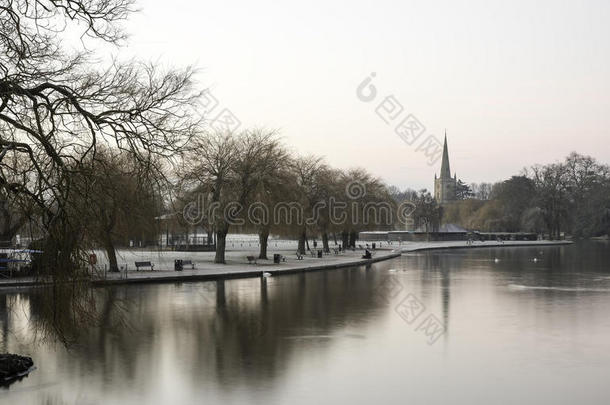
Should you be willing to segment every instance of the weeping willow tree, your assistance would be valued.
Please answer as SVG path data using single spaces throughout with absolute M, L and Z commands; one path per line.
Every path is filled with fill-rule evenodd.
M 109 271 L 115 272 L 119 271 L 116 252 L 116 246 L 126 246 L 130 239 L 149 240 L 155 238 L 158 230 L 155 218 L 162 214 L 163 208 L 161 189 L 163 182 L 162 171 L 159 163 L 151 156 L 148 161 L 138 160 L 123 152 L 105 149 L 100 151 L 94 156 L 90 156 L 83 164 L 74 180 L 74 191 L 71 196 L 70 206 L 77 210 L 71 217 L 80 218 L 79 227 L 85 239 L 84 244 L 102 248 L 106 253 L 109 265 Z

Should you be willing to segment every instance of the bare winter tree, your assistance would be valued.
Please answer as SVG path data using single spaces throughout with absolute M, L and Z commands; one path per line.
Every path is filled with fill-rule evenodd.
M 569 189 L 568 172 L 566 165 L 559 163 L 542 166 L 538 165 L 532 167 L 532 179 L 535 185 L 537 192 L 537 204 L 540 208 L 551 239 L 560 239 L 562 230 L 565 226 L 567 216 L 569 212 L 569 201 L 567 197 Z
M 239 134 L 225 133 L 214 133 L 199 137 L 193 144 L 190 154 L 184 161 L 185 167 L 183 175 L 185 183 L 190 183 L 190 189 L 200 191 L 199 205 L 193 216 L 194 220 L 213 227 L 216 235 L 216 263 L 225 263 L 226 238 L 232 224 L 246 224 L 247 207 L 253 200 L 262 181 L 272 175 L 287 157 L 274 131 L 249 130 Z
M 256 187 L 251 198 L 253 202 L 248 208 L 247 217 L 247 224 L 255 229 L 259 238 L 259 259 L 267 260 L 268 241 L 271 232 L 279 233 L 287 227 L 274 220 L 275 207 L 289 201 L 293 201 L 297 198 L 294 194 L 294 178 L 290 169 L 292 160 L 282 145 L 278 142 L 272 142 L 265 159 L 267 163 L 266 169 L 261 171 Z
M 208 229 L 217 229 L 216 224 L 221 221 L 222 215 L 221 207 L 225 207 L 233 197 L 232 191 L 236 180 L 234 170 L 237 158 L 238 149 L 236 136 L 231 133 L 213 133 L 198 138 L 194 142 L 191 150 L 184 160 L 184 165 L 181 175 L 181 189 L 189 191 L 193 198 L 190 203 L 194 210 L 190 212 L 184 212 L 186 219 L 192 224 L 202 224 Z M 219 229 L 217 233 L 216 261 L 224 263 L 224 252 L 227 229 Z
M 154 218 L 160 215 L 162 208 L 162 200 L 157 177 L 160 170 L 152 157 L 150 162 L 133 159 L 130 155 L 110 150 L 99 150 L 95 157 L 86 160 L 73 181 L 74 191 L 71 195 L 70 204 L 75 210 L 75 216 L 81 219 L 81 231 L 86 241 L 94 247 L 102 246 L 108 258 L 110 271 L 118 271 L 116 252 L 116 245 L 121 243 L 126 244 L 128 236 L 139 238 L 144 234 L 154 233 L 156 229 Z
M 413 217 L 415 222 L 416 227 L 420 228 L 425 232 L 437 232 L 439 228 L 442 217 L 443 209 L 426 189 L 420 190 L 414 202 L 416 208 L 413 213 Z
M 199 93 L 193 89 L 193 71 L 189 69 L 162 71 L 155 66 L 131 61 L 126 63 L 114 61 L 104 68 L 85 47 L 80 51 L 68 51 L 61 45 L 70 39 L 66 31 L 80 30 L 83 39 L 118 45 L 126 38 L 121 24 L 133 10 L 131 0 L 6 0 L 0 4 L 0 140 L 1 158 L 8 151 L 28 161 L 23 167 L 13 167 L 1 159 L 0 187 L 7 192 L 27 196 L 40 209 L 47 234 L 45 253 L 49 252 L 49 265 L 56 269 L 70 267 L 80 258 L 77 253 L 80 241 L 70 229 L 74 224 L 68 209 L 74 176 L 88 158 L 96 154 L 100 145 L 121 149 L 135 158 L 145 160 L 150 154 L 170 157 L 186 145 L 199 122 L 193 108 Z
M 8 247 L 12 245 L 15 235 L 28 224 L 32 228 L 35 215 L 35 208 L 32 201 L 24 195 L 12 192 L 6 188 L 0 188 L 0 245 Z M 27 178 L 22 175 L 19 177 L 15 177 L 16 173 L 27 173 L 27 160 L 19 158 L 17 154 L 4 151 L 0 165 L 0 178 L 6 179 L 8 183 L 27 182 Z
M 311 155 L 306 157 L 300 157 L 292 161 L 292 170 L 296 181 L 297 193 L 300 197 L 297 201 L 303 209 L 305 218 L 313 218 L 314 205 L 323 198 L 323 191 L 319 179 L 320 173 L 327 173 L 329 169 L 321 157 Z M 305 255 L 307 241 L 307 221 L 301 223 L 295 223 L 298 234 L 298 252 Z

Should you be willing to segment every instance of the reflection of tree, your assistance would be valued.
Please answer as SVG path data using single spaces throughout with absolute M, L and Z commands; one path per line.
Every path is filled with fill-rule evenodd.
M 8 352 L 7 343 L 8 336 L 9 332 L 9 306 L 8 302 L 9 298 L 8 296 L 3 294 L 4 295 L 0 295 L 0 315 L 1 329 L 0 352 L 4 353 Z
M 77 342 L 86 330 L 84 326 L 99 325 L 101 312 L 98 310 L 103 303 L 97 291 L 91 289 L 88 283 L 75 282 L 71 284 L 55 284 L 35 290 L 28 294 L 23 294 L 22 298 L 27 298 L 29 306 L 31 329 L 35 339 L 58 341 L 66 345 Z
M 192 350 L 200 356 L 197 360 L 199 365 L 209 364 L 221 384 L 230 387 L 237 381 L 255 385 L 272 378 L 278 378 L 299 345 L 297 339 L 291 339 L 298 331 L 307 330 L 306 335 L 332 336 L 337 325 L 365 320 L 350 318 L 362 313 L 364 308 L 372 308 L 378 305 L 374 295 L 377 278 L 371 283 L 366 272 L 359 269 L 296 275 L 272 279 L 249 280 L 248 284 L 259 283 L 256 299 L 251 301 L 252 296 L 242 297 L 230 288 L 231 282 L 226 282 L 226 300 L 224 308 L 217 307 L 214 318 L 209 319 L 210 328 L 199 327 L 204 334 L 192 342 L 198 346 Z M 191 324 L 181 324 L 187 331 L 191 329 Z M 321 345 L 326 344 L 326 340 L 321 340 Z M 223 291 L 217 288 L 217 295 Z
M 223 388 L 232 389 L 238 384 L 254 386 L 262 382 L 280 378 L 293 356 L 303 355 L 302 350 L 312 350 L 298 335 L 318 336 L 315 347 L 320 350 L 333 343 L 329 336 L 340 334 L 344 325 L 369 322 L 366 313 L 386 303 L 376 297 L 383 273 L 361 268 L 300 274 L 262 279 L 249 279 L 194 283 L 122 286 L 89 290 L 89 301 L 97 310 L 99 327 L 76 330 L 68 328 L 73 322 L 68 294 L 62 294 L 57 308 L 67 316 L 61 323 L 71 333 L 64 333 L 75 343 L 66 351 L 60 350 L 55 354 L 58 365 L 76 380 L 83 374 L 101 374 L 101 390 L 109 383 L 128 386 L 133 381 L 156 381 L 160 373 L 170 373 L 182 378 L 193 378 L 200 387 L 202 376 L 212 376 Z M 20 295 L 28 305 L 34 328 L 43 327 L 45 318 L 56 312 L 48 308 L 51 293 L 34 290 Z M 10 329 L 9 322 L 3 322 L 3 327 Z M 180 364 L 184 369 L 171 369 Z M 116 313 L 115 308 L 125 309 Z

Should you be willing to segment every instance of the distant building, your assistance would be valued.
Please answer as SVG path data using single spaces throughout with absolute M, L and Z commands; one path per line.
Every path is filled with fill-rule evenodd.
M 435 173 L 434 188 L 434 196 L 436 201 L 441 205 L 449 203 L 456 200 L 457 180 L 457 175 L 451 176 L 448 152 L 447 139 L 446 132 L 445 135 L 443 152 L 440 175 L 438 179 Z

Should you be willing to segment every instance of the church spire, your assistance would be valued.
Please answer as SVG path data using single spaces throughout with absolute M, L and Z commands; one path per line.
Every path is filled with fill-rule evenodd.
M 445 134 L 443 152 L 442 161 L 441 165 L 440 178 L 451 178 L 451 174 L 450 169 L 448 152 L 447 139 L 446 131 L 445 129 Z

